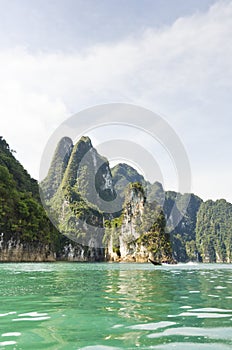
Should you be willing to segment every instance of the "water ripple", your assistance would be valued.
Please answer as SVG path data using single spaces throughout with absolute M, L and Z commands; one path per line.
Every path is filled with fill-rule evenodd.
M 154 330 L 156 329 L 168 327 L 176 324 L 176 322 L 162 321 L 160 322 L 155 323 L 139 324 L 126 327 L 130 329 L 141 330 Z
M 21 335 L 21 333 L 19 332 L 7 332 L 9 333 L 4 333 L 3 332 L 2 337 L 9 337 L 13 336 L 16 337 Z
M 43 317 L 29 318 L 24 318 L 14 319 L 11 321 L 41 321 L 50 319 L 50 318 L 48 315 L 47 317 Z
M 229 345 L 221 344 L 217 343 L 211 344 L 197 343 L 184 342 L 182 343 L 178 342 L 174 342 L 176 343 L 172 343 L 161 345 L 160 345 L 149 347 L 149 349 L 162 350 L 169 350 L 175 348 L 173 349 L 183 350 L 187 350 L 185 349 L 192 350 L 231 350 L 231 346 Z
M 15 341 L 2 341 L 4 342 L 0 342 L 0 346 L 3 346 L 14 345 L 18 343 Z
M 108 346 L 99 345 L 95 345 L 93 346 L 89 346 L 77 349 L 80 350 L 121 350 L 120 348 Z
M 14 312 L 9 312 L 2 314 L 0 314 L 0 317 L 8 316 L 9 315 L 16 314 L 15 310 Z
M 173 317 L 192 316 L 196 316 L 198 318 L 220 318 L 231 317 L 232 315 L 232 314 L 227 314 L 211 313 L 202 313 L 188 312 L 184 312 L 180 314 Z

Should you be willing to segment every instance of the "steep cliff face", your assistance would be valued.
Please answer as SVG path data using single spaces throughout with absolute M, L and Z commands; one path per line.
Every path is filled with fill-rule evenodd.
M 81 244 L 79 244 L 71 240 L 64 236 L 63 236 L 61 240 L 61 244 L 56 254 L 56 260 L 59 261 L 80 262 L 95 262 L 99 261 L 100 262 L 105 260 L 105 252 L 103 248 L 99 247 L 94 247 L 94 245 L 90 246 L 85 246 Z
M 100 260 L 104 258 L 101 248 L 103 247 L 102 239 L 104 234 L 104 227 L 103 222 L 105 217 L 109 216 L 112 211 L 111 204 L 115 198 L 116 194 L 113 186 L 111 172 L 108 161 L 97 152 L 93 147 L 91 141 L 88 137 L 82 137 L 72 148 L 70 156 L 65 158 L 68 159 L 59 185 L 51 197 L 47 197 L 46 193 L 53 193 L 49 189 L 49 178 L 52 187 L 54 182 L 52 177 L 47 177 L 45 188 L 43 182 L 41 185 L 42 191 L 45 191 L 46 204 L 49 213 L 57 227 L 62 233 L 76 243 L 75 248 L 70 248 L 74 255 L 74 260 L 78 260 L 82 261 L 95 259 Z M 53 161 L 48 174 L 54 173 L 53 165 L 58 163 Z M 65 142 L 60 142 L 60 145 L 65 144 Z
M 0 239 L 0 261 L 9 262 L 49 262 L 56 261 L 56 252 L 54 251 L 54 247 L 50 244 L 37 241 L 37 242 L 26 241 L 21 239 L 21 237 L 16 235 L 10 237 L 2 232 Z
M 106 237 L 108 237 L 108 258 L 112 260 L 132 261 L 141 262 L 147 262 L 149 258 L 161 262 L 173 262 L 171 251 L 171 246 L 169 236 L 165 231 L 165 219 L 162 210 L 155 202 L 151 203 L 147 203 L 145 194 L 142 185 L 139 183 L 134 183 L 129 185 L 127 193 L 125 197 L 125 202 L 124 209 L 120 218 L 113 220 L 107 229 L 106 233 Z
M 73 141 L 68 137 L 63 137 L 59 142 L 57 146 L 46 178 L 42 181 L 40 185 L 43 191 L 44 200 L 48 201 L 48 200 L 52 198 L 58 189 L 61 183 L 70 158 L 73 147 Z
M 82 137 L 74 146 L 62 180 L 61 187 L 63 189 L 70 187 L 74 189 L 78 193 L 79 193 L 83 200 L 102 211 L 101 204 L 102 201 L 112 201 L 116 195 L 112 180 L 111 172 L 108 161 L 97 152 L 93 147 L 89 137 Z
M 55 248 L 53 244 L 46 244 L 40 241 L 35 242 L 28 240 L 22 240 L 20 236 L 13 235 L 7 235 L 1 232 L 0 239 L 0 262 L 43 262 L 66 261 L 72 262 L 79 261 L 79 262 L 102 261 L 105 259 L 104 250 L 103 248 L 97 248 L 86 246 L 81 245 L 74 242 L 62 236 L 61 235 L 59 243 Z

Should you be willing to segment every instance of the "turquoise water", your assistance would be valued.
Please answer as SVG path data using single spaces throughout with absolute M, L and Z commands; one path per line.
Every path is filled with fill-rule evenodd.
M 56 350 L 61 349 L 97 349 L 109 350 L 118 349 L 209 349 L 232 349 L 232 265 L 184 265 L 154 267 L 150 264 L 115 264 L 45 263 L 29 264 L 25 263 L 15 264 L 0 264 L 0 349 L 52 349 Z

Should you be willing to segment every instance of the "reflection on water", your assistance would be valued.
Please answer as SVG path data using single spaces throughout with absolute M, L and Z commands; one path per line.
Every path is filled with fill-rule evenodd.
M 1 283 L 0 288 L 1 297 L 0 320 L 0 349 L 81 349 L 168 349 L 232 349 L 232 267 L 228 265 L 189 265 L 163 266 L 155 268 L 150 264 L 74 264 L 56 263 L 54 264 L 2 264 L 0 270 Z
M 170 308 L 170 304 L 174 296 L 171 292 L 172 286 L 160 270 L 155 271 L 153 270 L 149 271 L 145 270 L 131 270 L 128 275 L 128 270 L 120 270 L 114 271 L 108 271 L 107 278 L 108 283 L 105 290 L 107 294 L 105 297 L 109 303 L 107 310 L 111 312 L 117 312 L 118 316 L 124 318 L 135 319 L 139 321 L 148 322 L 154 319 L 154 311 L 155 309 L 156 320 L 162 320 L 163 315 L 167 315 Z

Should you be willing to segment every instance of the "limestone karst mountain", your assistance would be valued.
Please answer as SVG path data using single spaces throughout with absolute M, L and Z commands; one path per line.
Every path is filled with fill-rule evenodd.
M 0 261 L 50 261 L 59 260 L 82 261 L 101 261 L 109 259 L 119 259 L 129 261 L 145 261 L 151 256 L 160 261 L 170 261 L 170 241 L 172 249 L 172 257 L 177 261 L 232 262 L 232 205 L 224 200 L 203 202 L 199 197 L 193 194 L 182 194 L 172 191 L 165 191 L 159 182 L 150 183 L 132 167 L 122 163 L 110 169 L 109 162 L 96 151 L 88 137 L 82 137 L 75 145 L 70 138 L 64 137 L 58 144 L 46 178 L 40 183 L 43 203 L 51 220 L 59 230 L 55 229 L 49 220 L 41 203 L 37 181 L 32 178 L 15 158 L 13 152 L 3 138 L 0 139 L 0 234 Z M 66 233 L 64 237 L 60 232 Z
M 131 247 L 126 253 L 124 244 L 119 249 L 124 250 L 124 254 L 121 255 L 121 259 L 130 259 L 130 256 L 134 256 L 133 248 L 138 252 L 140 248 L 143 249 L 143 258 L 137 253 L 135 259 L 146 260 L 152 255 L 154 249 L 147 246 L 152 242 L 148 240 L 146 244 L 138 243 L 138 238 L 147 231 L 143 224 L 143 233 L 138 225 L 135 228 L 134 217 L 139 215 L 132 214 L 133 226 L 125 224 L 127 215 L 125 209 L 128 205 L 128 192 L 126 198 L 124 194 L 125 189 L 129 186 L 132 195 L 136 191 L 134 187 L 130 188 L 130 184 L 136 182 L 141 183 L 140 195 L 143 191 L 143 201 L 145 204 L 145 193 L 141 184 L 147 185 L 145 179 L 140 175 L 131 167 L 125 164 L 116 166 L 113 170 L 113 177 L 107 159 L 101 156 L 93 147 L 91 141 L 88 137 L 82 137 L 74 146 L 68 138 L 62 139 L 59 143 L 53 159 L 47 176 L 41 184 L 41 186 L 45 203 L 58 229 L 68 237 L 75 241 L 83 247 L 91 247 L 84 249 L 84 254 L 94 254 L 99 257 L 99 249 L 106 248 L 108 249 L 107 257 L 111 259 L 108 241 L 106 246 L 105 226 L 112 222 L 112 227 L 119 218 L 124 222 L 120 238 L 122 242 L 134 226 L 134 235 L 131 242 Z M 158 205 L 154 200 L 153 208 L 146 203 L 144 211 L 140 213 L 141 221 L 148 209 L 153 213 L 151 227 L 158 219 L 157 211 Z M 160 254 L 158 258 L 162 260 L 164 254 Z M 131 198 L 131 206 L 135 197 Z M 61 145 L 66 148 L 63 151 Z M 162 251 L 162 243 L 159 250 Z M 172 256 L 169 254 L 166 260 Z M 153 236 L 158 233 L 153 232 Z
M 195 194 L 183 194 L 173 191 L 165 191 L 160 183 L 156 182 L 152 184 L 147 181 L 134 169 L 125 164 L 116 165 L 112 170 L 113 178 L 113 182 L 119 179 L 118 189 L 122 197 L 122 184 L 128 181 L 133 175 L 133 180 L 138 181 L 142 183 L 146 193 L 146 198 L 149 203 L 155 202 L 162 206 L 166 221 L 166 231 L 169 232 L 171 241 L 173 258 L 177 261 L 183 262 L 192 261 L 215 262 L 232 262 L 232 205 L 224 200 L 210 201 L 205 202 Z
M 59 143 L 46 178 L 41 184 L 44 201 L 48 211 L 59 231 L 82 246 L 83 248 L 82 255 L 93 256 L 98 260 L 103 259 L 102 246 L 102 240 L 104 233 L 104 217 L 111 215 L 110 207 L 116 196 L 112 182 L 111 172 L 108 161 L 97 152 L 93 147 L 91 141 L 88 137 L 83 137 L 74 145 L 69 141 L 70 147 L 66 147 L 65 151 L 59 146 L 67 146 L 67 138 L 63 138 Z M 56 183 L 52 174 L 54 174 L 54 163 L 59 172 L 56 176 Z M 52 192 L 55 187 L 56 191 Z
M 67 167 L 71 153 L 73 148 L 73 144 L 72 140 L 68 137 L 63 137 L 59 142 L 57 146 L 54 154 L 52 160 L 48 173 L 41 185 L 43 190 L 43 195 L 45 200 L 48 200 L 52 198 L 58 189 L 63 179 L 64 173 Z
M 140 182 L 129 183 L 125 195 L 125 200 L 121 216 L 110 221 L 106 222 L 106 231 L 104 239 L 107 244 L 107 255 L 110 260 L 122 260 L 132 262 L 146 262 L 150 259 L 160 262 L 173 263 L 172 252 L 169 233 L 165 230 L 166 222 L 162 208 L 155 201 L 151 203 L 147 203 L 145 192 Z

